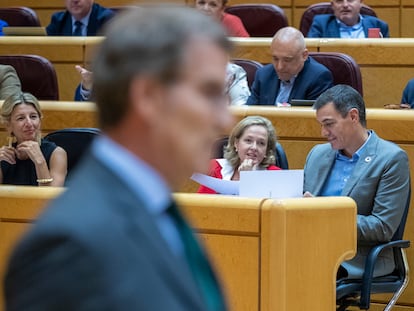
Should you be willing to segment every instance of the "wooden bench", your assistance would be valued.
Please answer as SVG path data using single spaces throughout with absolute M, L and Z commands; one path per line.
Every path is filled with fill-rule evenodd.
M 311 148 L 316 144 L 325 142 L 320 133 L 320 125 L 316 122 L 315 113 L 311 108 L 292 107 L 288 108 L 278 108 L 267 106 L 243 106 L 230 108 L 235 118 L 236 122 L 249 115 L 263 115 L 271 120 L 277 131 L 278 138 L 286 152 L 291 169 L 302 169 L 307 155 Z M 407 152 L 410 162 L 410 174 L 414 177 L 414 137 L 412 133 L 414 126 L 414 110 L 401 110 L 367 109 L 367 122 L 368 128 L 374 129 L 380 137 L 397 143 Z M 97 125 L 95 118 L 95 107 L 94 103 L 46 102 L 41 102 L 44 115 L 43 124 L 43 133 L 67 127 L 93 127 Z M 410 282 L 406 291 L 399 300 L 402 304 L 414 306 L 414 296 L 410 293 L 414 292 L 414 283 Z M 409 213 L 405 238 L 414 241 L 414 231 L 408 229 L 414 227 L 414 213 Z M 181 192 L 195 192 L 198 185 L 190 181 L 182 187 Z M 4 144 L 6 135 L 4 127 L 0 123 L 0 144 Z M 414 249 L 409 247 L 407 253 L 410 264 L 414 262 Z M 409 274 L 414 280 L 414 271 Z M 414 196 L 411 203 L 413 205 Z
M 401 100 L 402 91 L 408 80 L 414 77 L 413 71 L 414 65 L 414 39 L 371 39 L 367 40 L 349 39 L 306 39 L 307 46 L 310 51 L 333 52 L 343 52 L 353 57 L 360 66 L 363 80 L 364 96 L 368 108 L 382 108 L 384 104 L 397 103 Z M 57 73 L 60 92 L 60 100 L 73 100 L 75 88 L 81 80 L 74 66 L 78 64 L 88 67 L 93 56 L 94 51 L 103 38 L 97 37 L 0 37 L 0 54 L 37 54 L 45 57 L 52 61 Z M 271 62 L 270 47 L 271 38 L 233 38 L 236 47 L 231 57 L 238 58 L 244 58 L 256 60 L 262 63 L 267 63 Z
M 254 199 L 226 196 L 176 193 L 175 198 L 205 244 L 222 280 L 232 310 L 241 311 L 265 310 L 298 311 L 310 308 L 320 311 L 333 311 L 335 303 L 335 280 L 337 267 L 345 259 L 352 258 L 356 250 L 356 214 L 354 201 L 345 197 L 276 200 L 268 199 Z M 3 276 L 7 259 L 13 246 L 21 235 L 38 216 L 46 202 L 60 193 L 64 188 L 10 186 L 0 186 L 0 275 Z
M 365 2 L 372 7 L 380 18 L 388 22 L 392 37 L 414 37 L 414 32 L 411 21 L 414 15 L 414 2 L 411 0 L 366 0 Z M 64 9 L 64 3 L 60 0 L 1 0 L 0 7 L 19 6 L 27 6 L 33 8 L 37 13 L 43 26 L 47 26 L 53 13 Z M 266 3 L 273 3 L 283 8 L 290 24 L 299 28 L 300 19 L 306 7 L 314 3 L 314 0 L 270 0 Z M 109 7 L 125 5 L 130 5 L 132 1 L 126 0 L 100 0 L 99 3 L 104 6 Z M 248 3 L 259 3 L 264 1 L 256 0 L 233 0 L 229 2 L 230 5 Z M 194 0 L 169 0 L 163 2 L 169 2 L 192 5 Z M 149 0 L 137 0 L 135 3 L 150 2 Z

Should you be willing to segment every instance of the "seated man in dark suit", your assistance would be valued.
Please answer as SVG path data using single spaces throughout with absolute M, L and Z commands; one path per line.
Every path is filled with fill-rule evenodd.
M 400 107 L 403 108 L 414 108 L 414 79 L 410 79 L 412 80 L 409 80 L 405 87 L 403 91 Z
M 307 36 L 313 38 L 329 37 L 334 38 L 365 38 L 369 37 L 368 33 L 368 29 L 373 28 L 379 28 L 380 32 L 379 37 L 389 37 L 389 31 L 387 23 L 375 17 L 367 15 L 361 15 L 360 12 L 362 0 L 331 0 L 331 4 L 334 14 L 321 14 L 314 17 L 313 22 Z
M 272 63 L 260 68 L 256 73 L 250 96 L 247 102 L 248 105 L 275 105 L 279 106 L 288 105 L 291 99 L 306 99 L 311 100 L 315 99 L 324 91 L 333 85 L 333 78 L 331 72 L 324 66 L 308 56 L 308 51 L 306 48 L 304 38 L 300 31 L 292 27 L 286 27 L 279 30 L 273 38 L 271 45 Z
M 114 13 L 112 10 L 105 8 L 94 2 L 94 0 L 65 0 L 66 10 L 61 12 L 53 13 L 50 24 L 46 27 L 47 34 L 53 36 L 97 36 L 103 24 L 113 17 Z

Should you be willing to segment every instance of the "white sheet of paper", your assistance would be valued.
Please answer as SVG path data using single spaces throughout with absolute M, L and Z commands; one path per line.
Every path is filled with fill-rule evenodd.
M 225 180 L 224 180 L 199 173 L 196 173 L 191 176 L 191 179 L 202 185 L 203 185 L 215 191 L 220 194 L 234 195 L 238 195 L 239 193 L 239 181 Z
M 303 170 L 261 170 L 259 171 L 240 171 L 240 187 L 239 195 L 244 197 L 267 198 L 282 198 L 303 197 Z

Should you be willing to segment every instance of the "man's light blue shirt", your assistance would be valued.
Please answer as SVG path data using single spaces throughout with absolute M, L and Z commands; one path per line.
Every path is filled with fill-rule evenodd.
M 166 211 L 172 201 L 170 189 L 162 177 L 153 168 L 129 151 L 106 136 L 102 135 L 93 142 L 92 149 L 92 153 L 99 159 L 130 188 L 137 197 L 137 201 L 141 201 L 146 202 L 145 207 L 154 218 L 159 229 L 162 235 L 175 254 L 183 254 L 183 245 L 178 232 L 172 220 Z M 141 206 L 136 207 L 141 209 Z
M 288 103 L 289 97 L 291 92 L 293 88 L 294 82 L 296 78 L 297 77 L 294 77 L 289 80 L 286 81 L 282 80 L 278 81 L 280 82 L 279 92 L 276 98 L 275 106 L 284 106 L 284 104 Z
M 365 147 L 371 136 L 368 130 L 368 138 L 360 148 L 349 158 L 341 153 L 339 150 L 336 153 L 335 161 L 333 165 L 330 173 L 321 191 L 320 196 L 341 196 L 342 191 L 350 177 Z
M 338 19 L 336 19 L 337 22 L 339 26 L 340 37 L 343 38 L 365 38 L 365 34 L 362 22 L 363 18 L 361 14 L 359 17 L 359 22 L 353 26 L 349 26 L 345 24 Z

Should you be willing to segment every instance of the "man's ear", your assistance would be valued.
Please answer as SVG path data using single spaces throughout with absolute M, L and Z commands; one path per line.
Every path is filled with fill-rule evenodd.
M 131 82 L 129 90 L 129 100 L 131 104 L 131 112 L 138 114 L 139 118 L 143 120 L 151 123 L 155 121 L 159 120 L 160 109 L 162 109 L 162 85 L 155 79 L 149 76 L 142 76 L 134 78 Z
M 303 60 L 306 61 L 309 55 L 309 51 L 305 48 L 303 52 L 302 53 Z
M 359 121 L 359 111 L 355 108 L 353 108 L 349 110 L 349 114 L 351 118 L 352 121 L 355 121 L 359 123 L 360 119 Z

